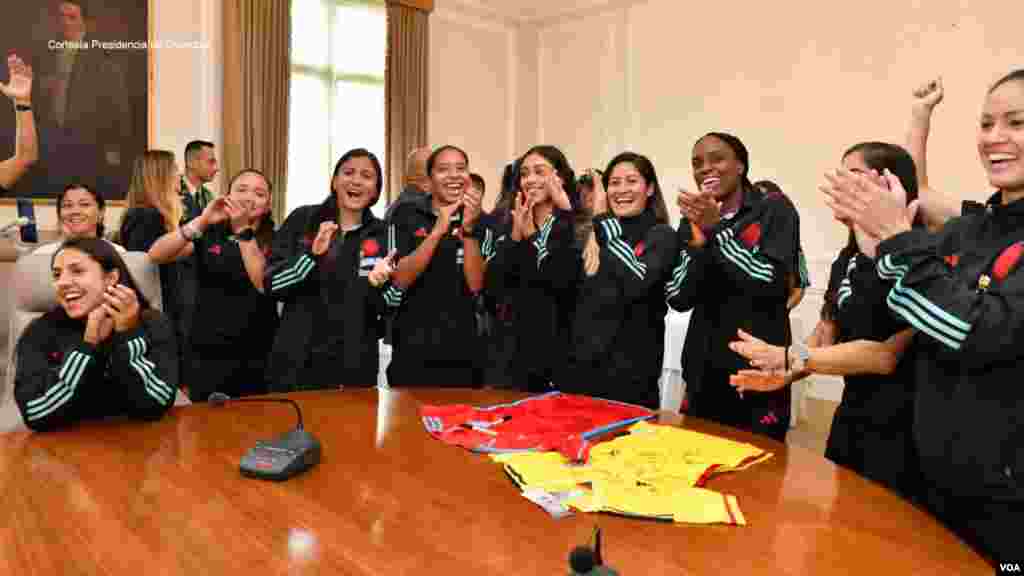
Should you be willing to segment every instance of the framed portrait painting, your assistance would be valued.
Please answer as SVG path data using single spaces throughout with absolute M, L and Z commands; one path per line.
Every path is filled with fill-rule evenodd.
M 149 138 L 150 96 L 150 5 L 146 0 L 43 0 L 36 2 L 9 2 L 0 23 L 0 47 L 5 55 L 14 52 L 33 67 L 32 107 L 38 135 L 39 161 L 9 189 L 0 193 L 0 202 L 13 202 L 14 198 L 52 199 L 71 182 L 87 183 L 108 201 L 125 200 L 134 157 L 146 149 Z M 12 157 L 15 144 L 15 114 L 13 106 L 0 106 L 0 158 Z M 0 75 L 6 79 L 6 69 Z

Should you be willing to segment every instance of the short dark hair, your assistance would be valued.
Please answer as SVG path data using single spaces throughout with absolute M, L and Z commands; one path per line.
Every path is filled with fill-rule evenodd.
M 482 192 L 486 192 L 486 184 L 482 176 L 476 173 L 471 173 L 470 176 L 472 182 L 478 186 Z
M 1004 76 L 995 82 L 987 93 L 990 94 L 1004 84 L 1014 81 L 1024 81 L 1024 69 L 1017 69 Z
M 98 195 L 94 189 L 90 185 L 76 180 L 71 180 L 57 196 L 56 201 L 58 220 L 60 220 L 62 215 L 62 203 L 68 191 L 75 189 L 82 189 L 88 192 L 92 196 L 96 203 L 100 212 L 105 211 L 105 201 L 102 196 Z M 96 237 L 103 238 L 105 234 L 105 227 L 102 218 L 97 224 Z
M 188 162 L 204 148 L 213 148 L 216 146 L 212 142 L 201 140 L 193 140 L 188 143 L 185 148 L 185 161 Z

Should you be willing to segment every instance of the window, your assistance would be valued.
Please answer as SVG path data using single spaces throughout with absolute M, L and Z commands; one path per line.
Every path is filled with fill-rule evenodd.
M 286 209 L 290 212 L 301 205 L 320 203 L 328 196 L 334 163 L 349 149 L 361 147 L 372 151 L 385 166 L 385 107 L 386 9 L 384 0 L 292 0 L 291 80 L 288 173 Z M 382 216 L 386 204 L 383 193 L 373 212 Z

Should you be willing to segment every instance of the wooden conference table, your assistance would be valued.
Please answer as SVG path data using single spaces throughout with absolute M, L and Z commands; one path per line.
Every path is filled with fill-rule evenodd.
M 322 463 L 311 471 L 281 484 L 242 478 L 237 470 L 240 456 L 258 440 L 278 435 L 294 426 L 294 410 L 282 404 L 197 405 L 174 408 L 163 421 L 150 424 L 120 421 L 97 422 L 54 433 L 15 432 L 0 436 L 0 574 L 446 574 L 567 574 L 567 555 L 574 546 L 586 543 L 595 524 L 603 528 L 605 561 L 625 575 L 684 574 L 982 574 L 992 572 L 979 557 L 927 515 L 888 492 L 808 451 L 694 419 L 665 414 L 662 422 L 751 442 L 776 453 L 776 457 L 745 471 L 714 478 L 707 487 L 736 495 L 749 524 L 745 527 L 684 525 L 585 513 L 556 521 L 521 495 L 495 462 L 430 438 L 417 417 L 420 403 L 490 403 L 518 398 L 518 394 L 494 391 L 369 389 L 292 394 L 303 408 L 306 425 L 323 443 Z

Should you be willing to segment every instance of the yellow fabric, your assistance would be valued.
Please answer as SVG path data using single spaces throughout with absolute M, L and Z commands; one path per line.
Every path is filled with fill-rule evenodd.
M 567 500 L 566 504 L 584 512 L 603 511 L 691 523 L 722 523 L 744 525 L 745 521 L 734 497 L 698 487 L 710 474 L 741 470 L 773 456 L 755 446 L 679 428 L 640 422 L 631 427 L 628 434 L 593 447 L 585 464 L 574 464 L 556 452 L 493 455 L 492 459 L 503 464 L 506 470 L 521 488 L 535 488 L 553 492 L 563 492 L 588 486 L 581 494 Z

